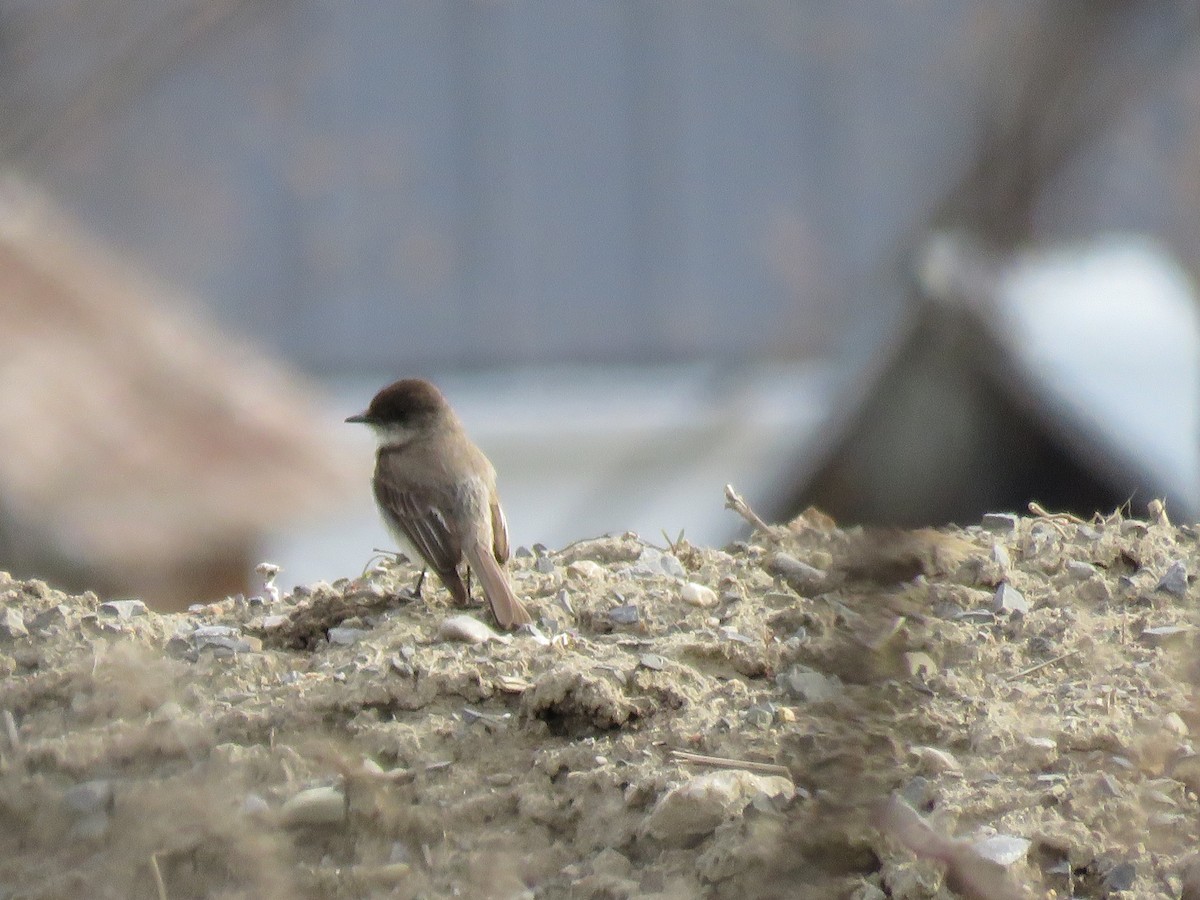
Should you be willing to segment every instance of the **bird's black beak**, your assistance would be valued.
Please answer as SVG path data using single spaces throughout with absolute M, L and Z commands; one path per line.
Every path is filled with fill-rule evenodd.
M 371 424 L 373 420 L 366 412 L 363 412 L 349 417 L 344 420 L 347 423 Z

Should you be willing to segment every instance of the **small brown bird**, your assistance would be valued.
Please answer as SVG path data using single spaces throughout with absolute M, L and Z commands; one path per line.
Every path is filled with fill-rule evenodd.
M 415 561 L 418 557 L 436 572 L 457 603 L 466 604 L 470 598 L 458 568 L 464 560 L 478 578 L 499 627 L 509 629 L 533 622 L 529 612 L 515 595 L 502 566 L 509 557 L 507 525 L 496 492 L 494 468 L 482 451 L 471 442 L 457 416 L 437 387 L 421 379 L 403 379 L 379 390 L 364 413 L 348 417 L 345 422 L 369 424 L 379 441 L 372 487 L 381 515 L 397 542 Z

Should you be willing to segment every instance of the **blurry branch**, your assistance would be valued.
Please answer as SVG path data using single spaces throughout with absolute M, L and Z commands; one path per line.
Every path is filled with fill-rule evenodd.
M 947 886 L 969 900 L 1020 900 L 1028 893 L 1010 880 L 1002 866 L 981 856 L 968 842 L 945 837 L 933 829 L 917 812 L 898 796 L 894 795 L 874 806 L 871 817 L 873 826 L 908 849 L 920 858 L 932 860 L 945 867 Z
M 82 132 L 91 132 L 99 121 L 130 104 L 157 79 L 233 19 L 250 0 L 193 0 L 171 3 L 145 26 L 127 33 L 120 26 L 141 21 L 131 4 L 113 0 L 91 4 L 67 2 L 28 5 L 22 12 L 0 12 L 0 123 L 0 160 L 17 165 L 28 174 L 37 174 L 49 151 Z M 63 98 L 38 95 L 39 72 L 59 69 L 64 49 L 77 43 L 96 56 L 93 65 L 73 78 Z M 123 45 L 108 37 L 120 33 Z
M 1036 203 L 1049 181 L 1090 144 L 1095 142 L 1128 108 L 1151 93 L 1174 68 L 1199 35 L 1200 13 L 1194 0 L 1049 0 L 1028 17 L 1020 34 L 1004 47 L 989 82 L 995 94 L 982 102 L 990 112 L 979 142 L 976 160 L 962 180 L 954 186 L 932 219 L 933 231 L 963 229 L 994 249 L 1012 249 L 1029 238 Z

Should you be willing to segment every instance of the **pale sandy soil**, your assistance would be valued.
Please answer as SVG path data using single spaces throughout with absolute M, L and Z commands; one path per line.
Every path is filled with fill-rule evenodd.
M 1065 519 L 1021 518 L 1012 531 L 974 528 L 904 535 L 841 531 L 813 516 L 723 550 L 648 544 L 632 536 L 601 538 L 512 562 L 513 580 L 541 622 L 540 632 L 472 645 L 446 635 L 447 595 L 431 579 L 421 602 L 403 596 L 414 575 L 408 566 L 382 565 L 357 578 L 273 599 L 238 599 L 176 615 L 136 614 L 0 575 L 0 711 L 0 898 L 403 897 L 688 898 L 951 897 L 950 880 L 973 896 L 1179 897 L 1198 838 L 1200 767 L 1189 734 L 1200 727 L 1194 692 L 1196 529 L 1115 519 L 1085 527 Z M 897 790 L 933 831 L 880 833 L 879 804 Z M 972 886 L 969 869 L 979 843 L 1006 865 Z M 1023 595 L 1027 613 L 991 612 L 1002 582 Z M 716 768 L 672 751 L 734 759 L 733 769 Z

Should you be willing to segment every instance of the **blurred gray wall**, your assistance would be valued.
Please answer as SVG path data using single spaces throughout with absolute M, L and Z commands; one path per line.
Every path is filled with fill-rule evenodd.
M 1026 0 L 918 0 L 562 2 L 231 2 L 227 0 L 23 0 L 0 6 L 0 149 L 10 165 L 39 180 L 102 234 L 167 279 L 209 302 L 218 315 L 315 372 L 566 361 L 628 361 L 806 355 L 877 342 L 899 315 L 906 290 L 895 276 L 919 229 L 972 160 L 982 115 L 1003 85 L 1013 46 L 1041 4 Z M 1188 66 L 1124 118 L 1053 186 L 1035 213 L 1041 233 L 1108 227 L 1149 227 L 1187 253 L 1200 250 L 1200 238 L 1186 225 L 1200 208 L 1200 186 L 1175 174 L 1200 170 L 1200 68 L 1193 48 Z

